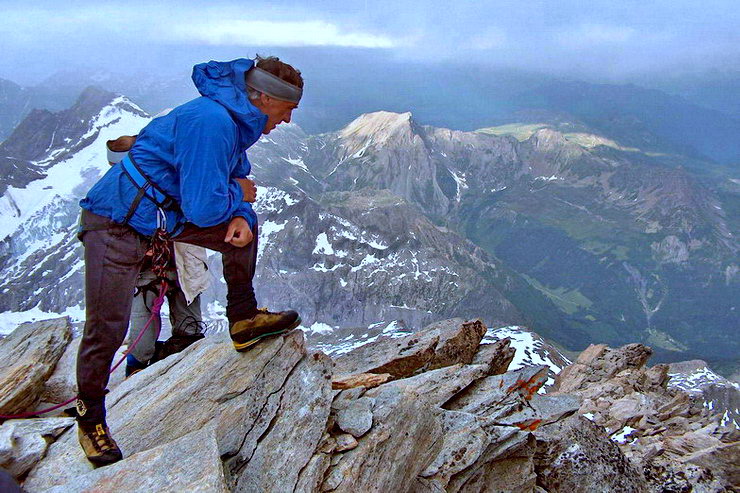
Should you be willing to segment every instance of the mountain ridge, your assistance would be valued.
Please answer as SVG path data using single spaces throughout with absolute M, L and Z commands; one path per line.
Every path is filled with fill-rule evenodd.
M 574 144 L 555 129 L 538 130 L 527 140 L 418 125 L 410 113 L 383 112 L 359 116 L 338 132 L 309 136 L 293 123 L 262 137 L 248 154 L 265 200 L 256 204 L 263 225 L 260 237 L 261 262 L 257 282 L 272 303 L 295 307 L 306 314 L 306 323 L 369 324 L 405 318 L 414 327 L 439 317 L 463 316 L 478 303 L 488 322 L 526 325 L 574 349 L 588 342 L 654 341 L 662 358 L 704 357 L 714 364 L 736 344 L 717 328 L 710 329 L 723 343 L 719 345 L 692 329 L 710 319 L 717 327 L 732 326 L 731 298 L 739 280 L 731 259 L 736 251 L 730 215 L 713 212 L 730 204 L 684 170 L 635 162 L 633 153 Z M 0 287 L 0 310 L 10 314 L 39 308 L 60 313 L 68 306 L 81 307 L 82 291 L 59 270 L 80 251 L 71 230 L 76 210 L 74 200 L 62 198 L 48 203 L 47 208 L 1 244 L 5 284 Z M 104 168 L 103 145 L 100 138 L 56 164 L 77 162 L 78 182 L 66 194 L 80 194 Z M 220 265 L 210 262 L 216 286 L 208 293 L 209 317 L 223 316 Z M 712 289 L 714 300 L 689 317 L 685 301 L 703 296 L 701 289 Z M 149 120 L 122 98 L 117 110 L 142 125 Z M 99 121 L 106 132 L 136 133 L 138 129 L 115 126 L 116 114 Z M 12 204 L 19 191 L 2 196 L 3 212 L 18 215 Z M 61 236 L 46 246 L 33 245 L 48 231 Z M 52 250 L 54 268 L 33 269 Z M 43 178 L 27 184 L 48 195 Z M 315 302 L 316 296 L 337 300 L 335 307 Z M 464 286 L 450 300 L 450 282 Z M 63 207 L 62 222 L 43 220 L 57 213 Z M 409 229 L 408 219 L 417 218 L 423 229 Z M 43 153 L 39 144 L 29 145 L 28 152 Z M 46 292 L 35 308 L 30 300 Z M 79 262 L 72 277 L 79 282 Z M 723 371 L 733 372 L 731 358 Z M 394 286 L 383 294 L 381 286 Z M 384 138 L 371 139 L 376 131 Z

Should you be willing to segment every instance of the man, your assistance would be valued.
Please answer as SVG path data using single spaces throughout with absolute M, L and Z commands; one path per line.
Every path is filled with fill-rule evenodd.
M 292 329 L 301 322 L 295 311 L 272 312 L 258 309 L 252 285 L 257 253 L 257 219 L 251 205 L 257 195 L 254 183 L 246 177 L 252 168 L 244 151 L 282 122 L 288 122 L 302 95 L 303 81 L 299 71 L 273 57 L 256 61 L 240 59 L 229 62 L 210 62 L 194 66 L 193 80 L 201 96 L 152 121 L 142 130 L 127 157 L 108 171 L 79 203 L 83 207 L 79 234 L 85 246 L 86 322 L 77 360 L 78 404 L 78 437 L 87 457 L 95 465 L 109 464 L 122 458 L 121 451 L 110 435 L 105 419 L 105 396 L 111 362 L 126 333 L 135 281 L 149 245 L 147 239 L 159 228 L 166 230 L 175 241 L 199 245 L 222 253 L 224 277 L 228 288 L 226 313 L 234 346 L 240 352 L 265 337 Z
M 129 345 L 138 339 L 138 343 L 131 349 L 127 357 L 125 373 L 127 377 L 145 368 L 154 362 L 181 351 L 204 336 L 203 332 L 205 325 L 202 320 L 200 296 L 207 288 L 210 280 L 206 260 L 207 256 L 204 248 L 200 246 L 171 242 L 172 256 L 165 274 L 168 285 L 167 296 L 172 335 L 166 342 L 160 343 L 156 340 L 161 328 L 161 317 L 156 315 L 149 324 L 155 299 L 158 295 L 160 280 L 154 272 L 151 263 L 151 252 L 148 251 L 136 281 L 136 289 L 132 306 L 128 336 Z M 108 161 L 111 166 L 122 162 L 138 137 L 125 135 L 106 143 Z M 164 116 L 172 110 L 167 109 L 154 117 Z M 146 326 L 146 332 L 139 336 Z

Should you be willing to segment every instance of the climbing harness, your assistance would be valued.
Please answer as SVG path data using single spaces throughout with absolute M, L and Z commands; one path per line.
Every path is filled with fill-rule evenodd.
M 124 173 L 131 181 L 138 191 L 124 219 L 123 224 L 128 224 L 142 200 L 146 198 L 156 205 L 159 214 L 164 215 L 164 211 L 181 211 L 180 207 L 176 200 L 169 195 L 154 183 L 141 169 L 129 152 L 119 163 L 122 167 Z

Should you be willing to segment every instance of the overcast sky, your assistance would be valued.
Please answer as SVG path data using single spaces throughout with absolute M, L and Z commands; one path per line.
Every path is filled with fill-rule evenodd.
M 390 59 L 430 62 L 465 62 L 508 67 L 608 81 L 666 73 L 701 73 L 707 70 L 740 71 L 740 2 L 736 0 L 686 0 L 532 1 L 390 1 L 380 0 L 232 2 L 226 1 L 194 2 L 125 2 L 49 1 L 19 2 L 3 0 L 0 21 L 0 77 L 29 85 L 60 69 L 81 66 L 115 68 L 181 70 L 170 66 L 183 60 L 221 57 L 243 51 L 246 57 L 266 46 L 271 49 L 306 47 L 327 52 L 340 47 L 345 54 L 357 49 Z

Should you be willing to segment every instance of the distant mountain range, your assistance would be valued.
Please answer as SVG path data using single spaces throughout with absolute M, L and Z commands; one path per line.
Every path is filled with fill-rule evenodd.
M 540 74 L 509 70 L 483 68 L 473 71 L 455 64 L 385 64 L 378 70 L 378 61 L 359 63 L 344 58 L 305 62 L 307 77 L 306 95 L 295 120 L 309 135 L 338 130 L 359 114 L 383 110 L 401 113 L 412 110 L 417 121 L 440 127 L 469 130 L 506 124 L 556 124 L 579 128 L 617 140 L 623 145 L 649 152 L 692 157 L 692 161 L 713 161 L 732 170 L 740 163 L 740 116 L 731 97 L 740 87 L 740 76 L 729 74 L 721 78 L 655 81 L 648 87 L 664 87 L 672 93 L 631 84 L 599 84 L 575 80 L 558 79 Z M 57 111 L 70 107 L 84 88 L 95 85 L 129 97 L 151 115 L 197 96 L 186 69 L 178 73 L 159 71 L 136 73 L 87 69 L 55 73 L 33 87 L 22 87 L 0 78 L 0 141 L 34 108 Z
M 249 152 L 260 188 L 257 209 L 261 219 L 258 295 L 266 305 L 299 309 L 308 327 L 365 327 L 402 320 L 412 328 L 446 317 L 482 317 L 489 326 L 524 325 L 574 351 L 592 342 L 645 342 L 655 348 L 658 362 L 702 358 L 727 375 L 737 370 L 740 285 L 737 236 L 740 232 L 740 179 L 722 166 L 700 174 L 702 160 L 689 153 L 668 157 L 654 148 L 642 149 L 640 139 L 624 140 L 585 121 L 578 127 L 563 127 L 563 122 L 516 122 L 471 133 L 419 124 L 413 114 L 382 111 L 361 115 L 337 132 L 309 135 L 296 125 L 287 125 L 262 138 Z M 61 112 L 36 111 L 29 114 L 1 145 L 0 316 L 9 328 L 17 321 L 62 312 L 81 319 L 83 298 L 81 248 L 74 235 L 79 199 L 105 170 L 104 140 L 137 131 L 149 121 L 146 113 L 129 99 L 92 88 L 85 90 L 72 107 Z M 207 293 L 208 317 L 223 317 L 224 287 L 218 262 L 211 263 L 215 286 Z

